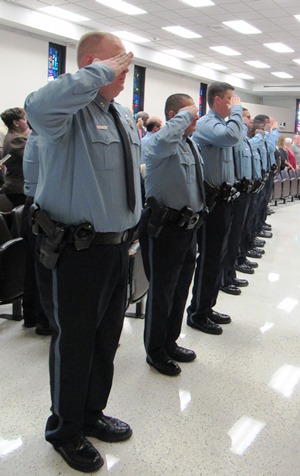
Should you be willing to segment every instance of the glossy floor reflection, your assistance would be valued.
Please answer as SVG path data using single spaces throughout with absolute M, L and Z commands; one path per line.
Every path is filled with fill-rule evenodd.
M 220 293 L 216 309 L 231 314 L 233 323 L 224 327 L 223 336 L 207 335 L 183 325 L 180 344 L 197 351 L 198 358 L 193 362 L 181 365 L 182 373 L 173 379 L 157 373 L 146 364 L 142 341 L 143 320 L 126 318 L 123 332 L 115 363 L 115 378 L 107 413 L 129 422 L 135 432 L 129 441 L 117 444 L 107 444 L 91 439 L 106 461 L 98 475 L 156 476 L 300 476 L 300 454 L 297 447 L 300 437 L 300 352 L 299 348 L 300 314 L 299 304 L 300 292 L 299 258 L 300 252 L 300 200 L 273 208 L 277 212 L 267 219 L 273 227 L 273 238 L 267 242 L 264 255 L 254 275 L 246 276 L 250 284 L 239 297 Z M 1 386 L 0 391 L 1 412 L 0 417 L 0 474 L 7 476 L 51 476 L 80 474 L 69 467 L 44 439 L 44 425 L 49 412 L 48 370 L 47 366 L 49 338 L 36 336 L 32 330 L 23 328 L 21 322 L 13 322 L 0 319 Z M 1 306 L 1 313 L 10 306 Z

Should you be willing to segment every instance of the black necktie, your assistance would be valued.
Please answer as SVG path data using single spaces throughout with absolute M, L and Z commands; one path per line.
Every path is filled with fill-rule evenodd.
M 111 103 L 109 107 L 109 111 L 113 117 L 118 131 L 120 135 L 123 148 L 125 163 L 126 190 L 127 194 L 127 201 L 129 209 L 134 212 L 136 201 L 135 195 L 134 182 L 133 163 L 130 145 L 127 133 L 122 123 L 118 112 L 112 103 Z
M 200 165 L 200 158 L 191 139 L 188 136 L 186 140 L 190 147 L 193 155 L 195 159 L 196 174 L 199 187 L 200 187 L 200 194 L 204 204 L 205 204 L 205 192 L 204 188 L 203 177 Z

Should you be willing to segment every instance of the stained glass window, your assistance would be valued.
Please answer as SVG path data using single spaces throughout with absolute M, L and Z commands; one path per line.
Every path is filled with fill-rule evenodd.
M 200 83 L 199 100 L 199 117 L 201 117 L 205 115 L 206 113 L 206 102 L 207 84 L 205 83 Z
M 146 68 L 144 67 L 139 66 L 135 65 L 134 67 L 134 71 L 133 94 L 133 108 L 132 106 L 134 118 L 138 112 L 144 110 L 144 96 L 145 76 Z
M 65 72 L 65 67 L 66 47 L 64 46 L 52 43 L 49 43 L 48 62 L 48 81 L 51 81 L 57 79 L 57 77 Z

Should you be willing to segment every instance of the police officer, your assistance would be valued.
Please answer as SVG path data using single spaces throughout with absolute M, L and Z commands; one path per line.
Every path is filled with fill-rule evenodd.
M 23 298 L 22 300 L 24 320 L 25 327 L 35 327 L 36 334 L 41 335 L 51 335 L 52 331 L 51 327 L 40 302 L 40 297 L 36 279 L 36 265 L 39 265 L 35 258 L 35 251 L 36 235 L 32 232 L 31 220 L 29 211 L 32 204 L 33 204 L 38 180 L 39 168 L 39 158 L 38 135 L 32 130 L 29 135 L 25 146 L 23 160 L 24 192 L 26 199 L 22 215 L 22 227 L 21 232 L 24 242 L 26 260 Z
M 234 165 L 236 181 L 234 186 L 240 193 L 239 197 L 232 202 L 233 216 L 226 255 L 224 262 L 221 285 L 220 289 L 228 294 L 237 295 L 241 294 L 240 287 L 244 287 L 249 284 L 247 280 L 236 278 L 235 265 L 239 249 L 240 240 L 242 235 L 243 226 L 250 201 L 250 194 L 252 187 L 252 154 L 251 147 L 247 138 L 248 127 L 245 121 L 248 121 L 249 111 L 243 107 L 243 119 L 244 125 L 242 138 L 237 145 L 233 147 L 234 157 Z
M 196 146 L 189 137 L 194 132 L 198 118 L 198 110 L 191 97 L 185 94 L 173 94 L 166 101 L 165 108 L 166 124 L 146 142 L 143 150 L 146 167 L 145 184 L 147 207 L 143 214 L 140 227 L 140 241 L 144 265 L 149 284 L 149 288 L 145 320 L 144 340 L 148 364 L 162 374 L 173 376 L 178 375 L 181 370 L 177 362 L 190 362 L 196 358 L 195 352 L 179 346 L 176 342 L 180 334 L 184 309 L 195 265 L 196 247 L 196 230 L 201 224 L 204 214 L 204 195 L 202 174 L 200 161 L 201 157 Z
M 259 194 L 263 187 L 262 174 L 262 164 L 261 157 L 258 150 L 263 145 L 264 131 L 263 129 L 253 129 L 253 123 L 250 112 L 247 110 L 243 110 L 243 117 L 244 123 L 247 128 L 247 133 L 244 139 L 249 148 L 251 155 L 251 171 L 252 185 L 251 192 L 249 196 L 249 203 L 242 229 L 235 269 L 240 272 L 247 274 L 254 274 L 254 268 L 258 268 L 258 263 L 255 261 L 250 261 L 247 257 L 249 254 L 249 247 L 251 243 L 253 245 L 256 233 L 256 218 L 257 206 Z
M 232 201 L 237 195 L 233 187 L 235 179 L 232 147 L 239 142 L 243 131 L 242 110 L 239 97 L 232 94 L 234 89 L 230 84 L 221 82 L 213 82 L 208 86 L 207 98 L 210 109 L 207 115 L 203 116 L 197 123 L 196 131 L 193 135 L 193 139 L 200 145 L 204 163 L 204 177 L 207 190 L 207 204 L 212 210 L 198 235 L 198 245 L 199 253 L 194 280 L 192 300 L 187 311 L 188 315 L 187 322 L 189 326 L 207 333 L 216 334 L 222 334 L 222 327 L 218 324 L 226 324 L 231 322 L 231 318 L 214 310 L 221 282 L 222 268 L 227 247 L 232 218 Z M 229 116 L 227 123 L 224 119 Z
M 140 141 L 136 125 L 128 116 L 127 110 L 112 100 L 123 90 L 128 69 L 133 57 L 132 53 L 127 54 L 120 39 L 109 33 L 91 32 L 83 36 L 79 42 L 77 52 L 79 70 L 74 74 L 65 74 L 28 97 L 26 101 L 26 109 L 32 127 L 39 134 L 40 148 L 40 173 L 35 199 L 37 206 L 34 217 L 40 229 L 38 251 L 46 273 L 38 275 L 43 302 L 53 329 L 50 353 L 51 413 L 46 426 L 46 438 L 73 469 L 91 473 L 103 465 L 103 460 L 98 451 L 85 437 L 92 436 L 100 440 L 112 442 L 125 440 L 131 436 L 132 430 L 128 424 L 103 414 L 111 388 L 113 376 L 113 362 L 123 324 L 128 274 L 128 243 L 140 218 L 141 204 L 139 166 L 140 158 Z

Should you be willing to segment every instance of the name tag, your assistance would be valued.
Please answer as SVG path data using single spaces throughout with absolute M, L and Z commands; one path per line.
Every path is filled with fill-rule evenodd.
M 108 126 L 104 125 L 96 125 L 96 128 L 99 130 L 107 130 L 108 128 Z

